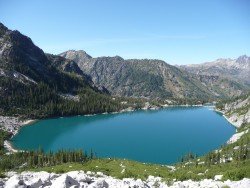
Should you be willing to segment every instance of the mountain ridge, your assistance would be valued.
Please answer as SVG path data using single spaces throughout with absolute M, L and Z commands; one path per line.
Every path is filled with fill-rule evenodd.
M 246 90 L 243 85 L 234 80 L 218 76 L 210 75 L 198 75 L 175 66 L 167 64 L 165 61 L 154 59 L 124 59 L 120 56 L 108 57 L 98 57 L 94 58 L 82 50 L 69 50 L 58 55 L 46 54 L 39 47 L 35 46 L 30 38 L 21 34 L 20 32 L 10 30 L 1 23 L 0 28 L 0 72 L 2 77 L 27 83 L 31 85 L 37 83 L 43 82 L 52 88 L 54 87 L 62 93 L 76 93 L 81 88 L 86 86 L 95 91 L 102 92 L 121 97 L 148 98 L 152 99 L 181 98 L 188 98 L 212 100 L 219 98 L 235 96 L 242 94 Z M 238 61 L 246 62 L 246 57 L 242 56 Z
M 178 66 L 182 69 L 194 74 L 201 75 L 217 75 L 225 78 L 229 78 L 240 82 L 248 86 L 250 86 L 250 76 L 249 78 L 250 72 L 250 57 L 246 55 L 242 55 L 237 58 L 233 59 L 229 58 L 221 58 L 214 61 L 197 64 L 184 65 Z
M 82 51 L 67 51 L 60 54 L 59 55 L 66 58 L 69 58 L 77 63 L 81 70 L 92 78 L 94 83 L 103 85 L 114 95 L 132 97 L 144 97 L 148 98 L 167 97 L 191 97 L 217 98 L 218 96 L 225 97 L 241 94 L 244 90 L 244 87 L 234 81 L 224 78 L 217 77 L 213 83 L 203 82 L 201 81 L 201 77 L 175 66 L 167 64 L 165 61 L 154 59 L 124 59 L 120 56 L 108 57 L 100 57 L 92 58 L 84 51 L 85 56 L 87 54 L 88 58 L 79 59 L 78 53 L 82 54 Z

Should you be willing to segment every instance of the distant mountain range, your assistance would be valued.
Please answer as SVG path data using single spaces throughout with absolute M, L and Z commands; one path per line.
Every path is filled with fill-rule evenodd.
M 213 63 L 191 66 L 185 66 L 177 67 L 170 65 L 163 61 L 154 59 L 132 59 L 126 60 L 118 56 L 112 57 L 101 57 L 93 58 L 82 50 L 78 51 L 70 50 L 58 55 L 46 54 L 38 47 L 33 43 L 31 39 L 17 31 L 10 30 L 0 23 L 0 112 L 32 114 L 36 117 L 36 113 L 46 116 L 55 116 L 112 111 L 121 109 L 121 103 L 113 100 L 113 96 L 156 99 L 174 99 L 179 98 L 186 99 L 215 100 L 219 98 L 225 98 L 242 94 L 249 91 L 249 57 L 243 56 L 235 60 L 226 60 L 221 63 Z M 210 68 L 204 68 L 206 66 Z
M 241 56 L 236 59 L 218 59 L 212 62 L 208 62 L 200 64 L 186 65 L 181 66 L 179 67 L 191 73 L 198 75 L 204 75 L 208 76 L 210 75 L 215 76 L 219 76 L 224 78 L 228 78 L 250 86 L 250 57 L 249 57 L 245 55 Z
M 178 67 L 172 66 L 163 61 L 157 60 L 141 59 L 143 60 L 133 59 L 125 60 L 119 56 L 111 57 L 103 57 L 93 58 L 84 51 L 80 50 L 80 51 L 69 50 L 58 55 L 68 59 L 75 61 L 79 67 L 85 74 L 90 76 L 95 84 L 105 86 L 111 94 L 115 95 L 133 97 L 163 98 L 167 97 L 192 98 L 207 98 L 228 97 L 241 94 L 248 90 L 248 86 L 242 82 L 231 77 L 224 77 L 217 74 L 194 74 L 194 72 L 187 70 L 183 67 Z M 248 63 L 248 70 L 249 68 L 249 61 Z

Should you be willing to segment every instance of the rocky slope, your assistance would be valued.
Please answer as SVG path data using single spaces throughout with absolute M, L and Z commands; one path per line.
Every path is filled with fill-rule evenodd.
M 241 82 L 249 86 L 250 84 L 250 57 L 249 57 L 245 55 L 241 56 L 236 59 L 218 59 L 212 62 L 207 62 L 202 64 L 184 65 L 180 67 L 185 70 L 198 75 L 217 76 L 236 80 Z
M 241 84 L 225 79 L 223 80 L 215 77 L 213 83 L 208 82 L 206 78 L 191 74 L 186 71 L 170 65 L 163 61 L 159 60 L 153 60 L 145 59 L 139 60 L 135 59 L 125 60 L 119 56 L 111 57 L 103 57 L 93 58 L 85 52 L 81 50 L 79 51 L 70 50 L 60 54 L 59 55 L 68 59 L 75 61 L 84 73 L 90 76 L 95 84 L 102 85 L 109 90 L 111 94 L 120 96 L 158 98 L 156 97 L 164 98 L 168 97 L 185 98 L 197 98 L 204 99 L 222 97 L 226 97 L 240 94 L 246 89 Z
M 212 75 L 196 75 L 197 79 L 214 95 L 220 98 L 229 98 L 241 95 L 249 91 L 249 87 L 246 85 L 234 80 L 235 79 L 225 78 L 220 76 Z
M 50 54 L 46 54 L 46 55 L 48 59 L 52 64 L 54 66 L 58 68 L 58 69 L 67 73 L 73 73 L 80 76 L 84 76 L 84 73 L 82 71 L 75 62 L 69 59 L 64 58 L 60 56 Z
M 236 98 L 230 100 L 222 101 L 216 105 L 217 110 L 218 110 L 223 113 L 225 118 L 232 124 L 237 128 L 237 132 L 227 141 L 227 144 L 231 144 L 235 143 L 241 138 L 244 136 L 247 137 L 250 135 L 250 94 L 245 94 L 247 95 L 240 96 Z M 245 142 L 248 143 L 245 145 L 249 145 L 249 141 Z M 236 146 L 236 148 L 238 147 L 240 146 Z
M 2 24 L 0 22 L 0 68 L 2 77 L 15 78 L 18 82 L 18 76 L 23 82 L 25 77 L 27 81 L 38 82 L 44 82 L 48 84 L 59 84 L 64 79 L 71 79 L 61 71 L 57 70 L 58 66 L 61 70 L 69 72 L 73 72 L 77 74 L 83 74 L 79 67 L 74 62 L 66 60 L 61 57 L 51 56 L 53 55 L 47 57 L 41 49 L 34 45 L 31 39 L 26 36 L 22 35 L 19 31 L 14 31 L 10 30 Z
M 223 101 L 217 105 L 217 108 L 224 113 L 228 120 L 234 125 L 239 128 L 242 126 L 249 124 L 250 124 L 250 94 L 246 94 L 248 95 L 241 96 L 227 101 Z
M 219 187 L 219 188 L 227 186 L 231 188 L 248 188 L 250 185 L 250 179 L 245 178 L 245 179 L 238 181 L 232 181 L 228 180 L 223 182 L 219 180 L 215 176 L 215 180 L 211 179 L 207 179 L 200 181 L 194 181 L 190 180 L 184 181 L 176 181 L 169 183 L 165 182 L 159 177 L 149 176 L 144 182 L 140 179 L 126 178 L 122 179 L 118 179 L 108 176 L 107 176 L 100 172 L 95 173 L 88 171 L 86 174 L 82 171 L 73 171 L 63 174 L 59 174 L 43 172 L 24 172 L 20 174 L 14 173 L 11 172 L 7 174 L 7 178 L 0 179 L 0 186 L 8 188 L 17 187 L 28 187 L 37 188 L 41 187 L 62 188 L 76 187 L 101 188 L 126 188 L 132 187 L 141 188 L 160 187 L 165 188 L 169 187 L 172 188 L 193 187 L 191 188 L 200 187 Z

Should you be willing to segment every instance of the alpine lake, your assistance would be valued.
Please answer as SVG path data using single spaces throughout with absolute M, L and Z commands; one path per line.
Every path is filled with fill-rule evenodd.
M 181 157 L 190 152 L 200 156 L 218 148 L 222 145 L 235 133 L 235 129 L 220 113 L 216 112 L 210 107 L 169 107 L 158 110 L 137 111 L 113 114 L 107 114 L 67 117 L 42 120 L 36 122 L 31 125 L 23 126 L 18 133 L 11 140 L 12 145 L 16 148 L 22 150 L 36 150 L 41 147 L 45 152 L 56 151 L 62 149 L 67 150 L 82 149 L 88 153 L 93 150 L 97 157 L 105 158 L 109 157 L 114 158 L 124 158 L 148 163 L 171 164 L 181 161 Z

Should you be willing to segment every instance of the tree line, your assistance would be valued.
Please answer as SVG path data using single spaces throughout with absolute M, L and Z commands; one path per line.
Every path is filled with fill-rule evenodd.
M 65 99 L 60 96 L 60 91 L 55 87 L 51 87 L 47 84 L 42 82 L 38 83 L 35 85 L 29 85 L 23 84 L 13 80 L 6 78 L 0 79 L 0 88 L 7 88 L 0 92 L 0 114 L 9 115 L 11 116 L 16 115 L 23 116 L 27 118 L 43 118 L 61 116 L 79 115 L 95 113 L 109 112 L 114 111 L 118 111 L 122 109 L 122 105 L 118 102 L 111 99 L 110 95 L 103 94 L 94 90 L 88 86 L 79 88 L 71 93 L 79 96 L 79 101 L 69 100 L 71 99 Z
M 52 151 L 47 153 L 43 152 L 44 151 L 40 149 L 36 151 L 31 151 L 19 152 L 7 155 L 2 155 L 0 158 L 1 158 L 0 163 L 0 170 L 2 171 L 11 170 L 15 170 L 21 168 L 28 168 L 28 169 L 32 168 L 45 167 L 58 165 L 66 163 L 82 163 L 82 164 L 96 157 L 92 151 L 89 156 L 87 153 L 82 150 L 76 150 L 72 151 L 68 150 L 60 150 L 56 152 L 52 152 Z

